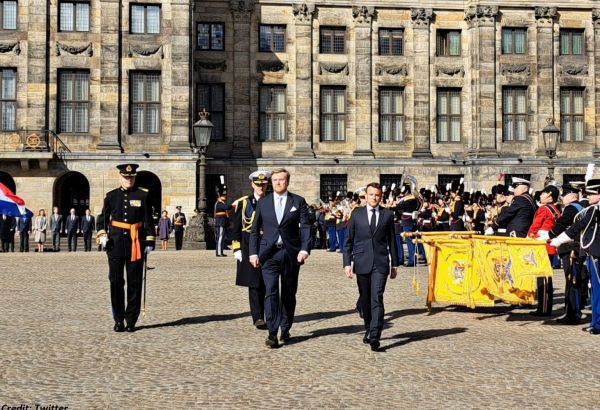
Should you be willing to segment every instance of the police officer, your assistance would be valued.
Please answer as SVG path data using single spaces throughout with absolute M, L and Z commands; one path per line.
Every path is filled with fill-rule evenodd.
M 271 173 L 268 171 L 256 171 L 249 175 L 253 191 L 252 193 L 235 201 L 236 209 L 233 219 L 231 236 L 232 240 L 232 247 L 237 264 L 236 285 L 241 286 L 248 287 L 250 309 L 253 322 L 257 329 L 266 329 L 266 324 L 264 320 L 265 286 L 262 276 L 260 267 L 254 268 L 249 262 L 249 239 L 251 227 L 253 222 L 257 203 L 265 194 Z
M 514 197 L 509 206 L 504 209 L 498 216 L 494 225 L 486 229 L 486 234 L 493 234 L 493 230 L 505 228 L 508 236 L 512 236 L 525 238 L 532 223 L 537 206 L 534 199 L 529 194 L 530 181 L 516 177 L 512 177 L 512 186 L 514 189 Z
M 214 207 L 215 234 L 216 236 L 216 256 L 227 256 L 224 252 L 226 231 L 229 224 L 229 211 L 232 207 L 226 203 L 227 199 L 226 187 L 222 185 L 217 188 L 218 195 L 218 199 Z
M 117 166 L 120 173 L 120 187 L 108 192 L 104 200 L 103 208 L 97 222 L 97 239 L 100 245 L 105 246 L 108 256 L 112 311 L 115 323 L 114 332 L 134 332 L 136 323 L 140 312 L 142 293 L 143 267 L 144 260 L 142 252 L 148 253 L 154 249 L 154 228 L 151 211 L 151 207 L 148 201 L 148 190 L 134 186 L 136 174 L 137 164 L 123 164 Z M 124 268 L 127 273 L 127 303 L 125 303 L 124 282 Z
M 181 212 L 182 206 L 176 206 L 177 212 L 173 215 L 172 222 L 174 229 L 175 238 L 176 250 L 182 250 L 182 245 L 185 227 L 187 223 L 186 216 L 183 212 Z
M 583 330 L 595 335 L 600 334 L 600 273 L 599 269 L 600 245 L 600 236 L 597 235 L 600 213 L 598 206 L 600 199 L 600 179 L 591 179 L 587 181 L 584 189 L 588 196 L 590 206 L 578 214 L 573 225 L 550 242 L 551 246 L 559 247 L 579 237 L 581 249 L 587 254 L 587 262 L 592 288 L 592 297 L 591 304 L 592 316 L 590 325 Z

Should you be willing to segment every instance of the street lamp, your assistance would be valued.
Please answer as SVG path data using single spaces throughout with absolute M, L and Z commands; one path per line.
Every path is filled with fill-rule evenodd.
M 204 108 L 203 111 L 198 113 L 200 118 L 197 122 L 193 124 L 193 142 L 194 152 L 198 154 L 198 188 L 199 196 L 197 204 L 197 214 L 191 220 L 188 228 L 186 231 L 186 236 L 190 248 L 201 249 L 206 249 L 206 229 L 207 225 L 206 204 L 206 188 L 205 184 L 206 166 L 206 162 L 205 153 L 210 141 L 213 125 L 208 118 L 209 114 Z
M 545 151 L 548 158 L 548 174 L 546 178 L 547 183 L 554 179 L 554 169 L 553 160 L 556 156 L 557 147 L 559 140 L 560 133 L 560 129 L 555 126 L 553 118 L 548 118 L 547 121 L 548 125 L 542 129 L 543 138 L 545 147 Z

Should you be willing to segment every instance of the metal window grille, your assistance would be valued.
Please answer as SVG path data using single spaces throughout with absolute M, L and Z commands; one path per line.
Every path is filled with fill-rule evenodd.
M 285 36 L 286 26 L 282 25 L 260 25 L 259 42 L 259 51 L 268 52 L 285 52 Z
M 197 49 L 202 50 L 211 50 L 220 51 L 224 50 L 224 23 L 197 23 Z
M 320 30 L 320 53 L 325 54 L 345 54 L 345 47 L 346 27 L 339 28 L 333 27 L 322 27 Z
M 130 32 L 136 34 L 156 34 L 160 33 L 160 6 L 156 5 L 151 5 L 131 4 L 130 23 Z
M 379 30 L 379 55 L 403 55 L 404 29 L 391 29 L 383 28 Z
M 8 69 L 0 69 L 0 131 L 12 131 L 16 129 L 16 69 Z
M 263 141 L 284 141 L 286 138 L 286 86 L 264 85 L 260 87 L 260 139 Z
M 160 132 L 160 111 L 161 107 L 160 98 L 160 73 L 154 72 L 132 72 L 130 84 L 130 125 L 131 133 L 136 134 L 155 134 Z
M 397 87 L 381 87 L 379 93 L 379 138 L 380 142 L 398 142 L 404 140 L 404 92 L 403 88 Z
M 320 99 L 320 133 L 322 141 L 341 141 L 345 140 L 345 87 L 322 87 Z
M 461 56 L 461 30 L 438 30 L 436 38 L 436 48 L 437 56 Z
M 216 83 L 207 83 L 203 84 L 199 84 L 197 90 L 197 112 L 205 110 L 210 113 L 210 120 L 213 124 L 213 128 L 211 136 L 211 140 L 220 141 L 224 139 L 224 129 L 225 109 L 224 111 L 225 88 L 224 84 Z
M 0 16 L 1 28 L 5 30 L 16 30 L 17 26 L 17 1 L 11 0 L 0 0 Z
M 464 178 L 464 174 L 439 174 L 438 177 L 438 181 L 437 186 L 439 190 L 441 193 L 445 193 L 447 184 L 451 184 L 454 182 L 459 182 L 461 178 Z
M 66 133 L 85 133 L 89 132 L 89 72 L 83 71 L 60 71 L 59 76 L 59 132 Z
M 505 87 L 503 90 L 503 101 L 502 105 L 503 115 L 503 141 L 525 141 L 527 134 L 527 128 L 526 124 L 527 120 L 527 87 Z
M 347 192 L 347 174 L 320 174 L 320 199 L 326 203 L 330 197 L 335 197 L 338 190 L 344 197 Z
M 561 111 L 560 118 L 561 124 L 560 128 L 561 132 L 561 142 L 582 142 L 584 139 L 584 89 L 580 88 L 561 88 L 561 96 L 560 105 Z
M 388 189 L 388 193 L 391 188 L 392 185 L 395 184 L 396 188 L 400 188 L 400 183 L 402 178 L 402 174 L 380 174 L 380 184 L 383 188 L 384 185 Z
M 437 94 L 437 142 L 460 142 L 461 138 L 461 89 L 438 89 Z

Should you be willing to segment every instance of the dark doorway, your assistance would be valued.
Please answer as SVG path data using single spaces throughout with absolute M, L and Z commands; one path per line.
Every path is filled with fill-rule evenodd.
M 71 208 L 75 208 L 76 214 L 80 216 L 85 214 L 85 209 L 89 208 L 90 194 L 90 187 L 87 178 L 82 174 L 78 172 L 67 172 L 55 181 L 53 193 L 53 206 L 59 206 L 59 212 L 63 215 L 68 215 Z
M 0 183 L 1 183 L 7 187 L 13 194 L 16 194 L 16 185 L 14 180 L 11 176 L 11 175 L 5 172 L 0 172 Z
M 152 209 L 153 218 L 155 219 L 155 223 L 157 224 L 162 210 L 162 185 L 160 180 L 154 173 L 147 171 L 141 171 L 137 173 L 135 185 L 140 188 L 148 189 L 148 199 Z

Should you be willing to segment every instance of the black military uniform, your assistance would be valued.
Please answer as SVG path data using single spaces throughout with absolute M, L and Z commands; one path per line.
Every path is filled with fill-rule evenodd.
M 226 187 L 222 186 L 217 189 L 218 195 L 219 197 L 214 207 L 214 219 L 215 229 L 216 249 L 215 247 L 217 257 L 222 256 L 227 256 L 224 252 L 226 245 L 226 232 L 229 225 L 229 211 L 232 207 L 226 203 Z
M 182 245 L 185 227 L 187 223 L 186 216 L 181 210 L 182 206 L 178 206 L 175 208 L 179 211 L 173 215 L 172 222 L 174 229 L 176 248 L 176 250 L 182 250 Z
M 403 233 L 411 233 L 415 231 L 418 214 L 423 204 L 423 199 L 417 192 L 413 193 L 411 191 L 411 187 L 409 184 L 405 184 L 403 188 L 408 194 L 400 199 L 394 211 L 399 214 Z M 408 253 L 407 266 L 411 267 L 414 266 L 417 261 L 415 259 L 415 245 L 410 235 L 405 237 Z M 424 255 L 424 253 L 421 249 L 422 245 L 419 245 L 418 249 L 420 255 Z
M 154 248 L 154 228 L 147 190 L 135 187 L 128 189 L 118 188 L 107 193 L 102 211 L 97 220 L 98 238 L 108 235 L 106 247 L 108 258 L 112 309 L 115 322 L 114 330 L 120 332 L 125 330 L 133 332 L 140 312 L 142 293 L 143 267 L 144 262 L 143 253 L 146 247 Z M 123 177 L 135 177 L 138 164 L 124 164 L 117 167 Z M 127 305 L 125 301 L 124 284 L 124 271 L 125 267 L 127 271 Z M 124 319 L 127 323 L 127 329 L 123 324 Z
M 241 251 L 242 257 L 241 262 L 237 260 L 236 285 L 239 286 L 248 287 L 250 310 L 254 325 L 260 329 L 266 329 L 266 325 L 264 319 L 265 287 L 260 268 L 254 268 L 249 261 L 249 240 L 251 227 L 254 219 L 255 211 L 258 199 L 254 193 L 238 199 L 231 230 L 232 248 L 233 252 Z M 267 171 L 259 171 L 249 175 L 252 182 L 257 185 L 267 185 L 269 180 L 270 173 Z
M 532 223 L 537 207 L 534 199 L 528 193 L 524 193 L 514 197 L 510 205 L 502 210 L 502 212 L 497 216 L 495 228 L 505 228 L 508 236 L 513 236 L 525 238 Z M 529 186 L 529 181 L 520 180 L 513 183 L 513 187 L 521 185 L 525 185 Z

